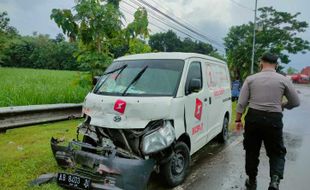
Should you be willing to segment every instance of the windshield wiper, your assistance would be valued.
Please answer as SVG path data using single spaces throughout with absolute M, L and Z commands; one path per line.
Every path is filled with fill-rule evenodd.
M 129 65 L 126 64 L 118 68 L 103 74 L 104 75 L 110 74 L 120 70 L 119 74 L 118 75 Z
M 117 79 L 123 71 L 127 66 L 127 64 L 123 66 L 115 77 L 115 80 L 114 78 L 115 82 Z
M 103 74 L 103 76 L 114 73 L 114 72 L 119 71 L 120 71 L 115 78 L 115 81 L 121 73 L 128 65 L 126 64 L 118 68 Z M 97 92 L 104 83 L 104 81 L 102 83 L 101 81 L 101 85 L 99 82 L 97 88 L 96 86 L 94 92 L 97 93 L 99 92 Z M 105 81 L 107 79 L 106 77 Z
M 125 96 L 128 90 L 133 84 L 139 80 L 148 67 L 147 64 L 134 78 L 129 84 L 126 88 L 122 94 L 122 96 Z

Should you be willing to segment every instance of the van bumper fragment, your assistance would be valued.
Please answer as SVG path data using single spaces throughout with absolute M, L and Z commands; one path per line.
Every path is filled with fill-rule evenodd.
M 145 160 L 121 158 L 112 153 L 108 156 L 104 156 L 97 154 L 80 150 L 76 150 L 73 148 L 71 143 L 69 143 L 69 146 L 63 146 L 59 145 L 59 140 L 52 138 L 51 141 L 51 146 L 53 154 L 56 160 L 58 165 L 63 168 L 69 168 L 73 169 L 73 175 L 82 177 L 91 180 L 90 189 L 101 190 L 124 190 L 122 189 L 131 190 L 141 190 L 146 188 L 150 175 L 153 170 L 156 162 L 152 159 Z M 57 183 L 61 186 L 74 189 L 74 187 L 65 184 Z M 78 187 L 77 189 L 82 189 Z

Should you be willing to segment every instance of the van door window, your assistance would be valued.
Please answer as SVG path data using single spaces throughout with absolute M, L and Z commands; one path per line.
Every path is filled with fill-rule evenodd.
M 226 70 L 225 66 L 213 64 L 207 64 L 206 70 L 206 74 L 207 78 L 208 87 L 212 89 L 223 87 L 226 87 L 230 85 L 228 73 Z
M 185 93 L 187 96 L 190 92 L 189 85 L 190 87 L 190 81 L 194 79 L 199 80 L 201 84 L 201 88 L 203 86 L 202 75 L 201 67 L 201 63 L 199 62 L 192 62 L 190 65 L 188 72 L 187 78 L 185 86 L 186 88 Z
M 213 66 L 211 64 L 207 64 L 206 70 L 207 82 L 209 88 L 212 89 L 216 87 L 217 85 L 217 83 L 216 78 L 214 73 L 215 73 Z

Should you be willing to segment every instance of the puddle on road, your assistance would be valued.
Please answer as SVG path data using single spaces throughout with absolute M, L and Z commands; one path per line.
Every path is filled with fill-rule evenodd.
M 302 137 L 301 135 L 297 135 L 285 132 L 284 132 L 283 136 L 285 145 L 287 150 L 287 152 L 286 159 L 290 161 L 296 161 L 298 157 L 298 148 L 300 148 L 302 144 Z
M 243 188 L 244 180 L 246 176 L 243 171 L 243 166 L 235 165 L 240 162 L 233 162 L 229 164 L 220 164 L 222 168 L 212 169 L 213 165 L 219 165 L 219 163 L 227 162 L 227 157 L 226 152 L 219 156 L 219 153 L 224 150 L 227 146 L 237 139 L 238 136 L 232 136 L 227 144 L 223 145 L 218 143 L 214 140 L 209 143 L 204 147 L 192 156 L 192 162 L 189 176 L 190 180 L 188 178 L 189 186 L 194 183 L 198 182 L 203 183 L 204 182 L 196 181 L 208 176 L 208 173 L 201 173 L 201 170 L 210 171 L 210 167 L 214 173 L 212 175 L 220 176 L 224 175 L 226 183 L 224 183 L 221 178 L 217 180 L 220 185 L 222 189 L 239 189 L 239 190 Z M 286 157 L 287 161 L 295 161 L 298 157 L 298 150 L 302 145 L 302 136 L 298 135 L 292 134 L 285 132 L 283 135 L 286 148 L 287 148 L 287 155 Z M 152 174 L 148 190 L 164 190 L 170 189 L 165 187 L 165 184 L 162 183 L 161 177 L 157 174 Z M 261 168 L 262 167 L 268 168 L 268 160 L 262 155 L 266 155 L 264 148 L 262 148 L 261 156 L 262 162 Z M 228 168 L 239 168 L 241 171 L 236 171 Z M 186 190 L 187 186 L 183 186 L 182 189 Z M 268 181 L 267 178 L 264 180 L 267 185 Z M 226 170 L 225 174 L 221 173 Z M 244 156 L 242 152 L 242 157 Z

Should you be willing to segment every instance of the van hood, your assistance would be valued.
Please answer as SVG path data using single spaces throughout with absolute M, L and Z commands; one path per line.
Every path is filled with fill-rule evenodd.
M 149 122 L 153 120 L 166 119 L 170 119 L 172 97 L 141 97 L 119 96 L 110 96 L 98 95 L 93 93 L 89 93 L 86 97 L 83 107 L 83 113 L 91 117 L 90 124 L 95 126 L 107 128 L 124 129 L 141 129 L 146 127 Z

